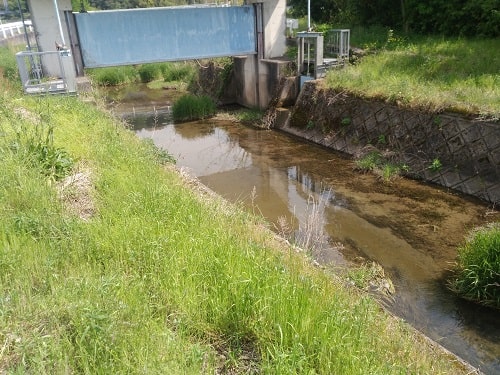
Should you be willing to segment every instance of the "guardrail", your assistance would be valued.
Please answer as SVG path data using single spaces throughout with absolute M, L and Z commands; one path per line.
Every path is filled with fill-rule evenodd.
M 31 20 L 25 20 L 24 26 L 22 21 L 7 23 L 0 23 L 0 39 L 6 39 L 18 36 L 24 34 L 25 28 L 26 26 L 27 31 L 30 32 L 34 31 Z

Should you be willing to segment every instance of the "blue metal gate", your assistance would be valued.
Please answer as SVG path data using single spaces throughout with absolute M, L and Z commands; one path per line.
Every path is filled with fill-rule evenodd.
M 75 13 L 75 17 L 84 67 L 100 67 L 164 61 L 171 61 L 228 56 L 256 54 L 255 12 L 253 6 L 217 7 L 186 6 L 182 7 L 137 9 Z

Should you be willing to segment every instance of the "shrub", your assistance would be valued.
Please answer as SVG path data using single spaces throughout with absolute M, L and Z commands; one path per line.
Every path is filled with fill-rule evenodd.
M 372 171 L 379 167 L 379 166 L 383 164 L 383 158 L 380 152 L 378 151 L 372 151 L 355 161 L 356 167 L 356 169 L 363 171 L 363 172 Z
M 161 72 L 160 67 L 158 64 L 143 64 L 138 70 L 138 72 L 141 82 L 146 83 L 150 82 L 154 80 L 159 77 Z
M 409 168 L 406 164 L 394 163 L 389 161 L 381 152 L 377 150 L 373 150 L 363 156 L 355 161 L 355 169 L 364 172 L 372 172 L 385 182 L 391 182 L 394 178 L 399 177 L 403 173 L 409 172 Z
M 474 230 L 469 235 L 462 246 L 458 250 L 458 257 L 455 276 L 450 283 L 451 289 L 463 298 L 483 304 L 500 308 L 500 221 Z
M 200 119 L 209 117 L 214 115 L 216 111 L 216 107 L 214 101 L 210 97 L 206 96 L 196 96 L 188 94 L 183 96 L 173 105 L 172 110 L 173 119 L 176 121 L 186 121 Z
M 161 66 L 162 75 L 165 82 L 179 81 L 183 81 L 188 82 L 194 77 L 195 73 L 195 68 L 193 65 L 185 63 L 168 63 Z
M 124 66 L 122 67 L 114 67 L 93 69 L 88 71 L 88 73 L 98 85 L 105 86 L 114 86 L 135 81 L 137 72 L 132 66 Z

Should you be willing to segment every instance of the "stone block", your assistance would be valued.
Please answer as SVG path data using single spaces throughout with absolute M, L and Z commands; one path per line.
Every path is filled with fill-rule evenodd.
M 482 139 L 478 139 L 474 141 L 467 144 L 467 146 L 470 152 L 472 158 L 477 159 L 485 157 L 488 155 L 488 148 L 486 144 L 484 143 Z
M 463 180 L 462 184 L 464 191 L 471 195 L 476 195 L 476 197 L 479 192 L 483 192 L 486 191 L 486 187 L 484 182 L 481 176 L 477 175 L 474 176 L 464 181 Z
M 456 154 L 460 152 L 460 151 L 465 148 L 463 147 L 464 143 L 463 140 L 460 135 L 459 135 L 447 140 L 448 147 L 450 151 L 452 154 Z
M 446 139 L 452 139 L 452 138 L 457 136 L 460 133 L 458 128 L 457 128 L 453 122 L 451 122 L 451 123 L 445 126 L 443 126 L 439 128 L 441 133 L 445 140 Z
M 461 133 L 461 134 L 463 141 L 467 143 L 471 143 L 476 141 L 480 139 L 482 136 L 480 130 L 480 124 L 472 124 L 463 129 Z
M 442 173 L 442 175 L 443 185 L 449 187 L 453 188 L 462 182 L 462 178 L 458 172 L 454 170 L 450 169 Z
M 488 155 L 488 159 L 493 166 L 496 166 L 497 169 L 500 168 L 500 147 L 499 147 L 494 150 L 489 152 Z
M 385 122 L 388 121 L 389 117 L 389 114 L 386 108 L 381 108 L 380 110 L 376 112 L 374 117 L 375 117 L 377 123 L 380 124 Z
M 496 129 L 486 128 L 482 130 L 483 139 L 489 149 L 492 150 L 498 148 L 500 148 L 500 125 L 498 125 Z
M 487 196 L 486 200 L 497 204 L 500 204 L 500 184 L 496 184 L 496 185 L 489 187 L 487 191 Z

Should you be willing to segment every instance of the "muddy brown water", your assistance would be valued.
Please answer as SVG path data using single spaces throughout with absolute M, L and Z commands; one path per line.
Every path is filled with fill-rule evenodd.
M 288 226 L 288 233 L 301 237 L 312 218 L 318 231 L 311 255 L 316 261 L 328 267 L 343 267 L 363 259 L 380 263 L 395 286 L 395 292 L 391 300 L 385 300 L 386 307 L 420 331 L 486 374 L 500 374 L 500 312 L 480 307 L 457 298 L 446 288 L 446 278 L 455 259 L 457 246 L 462 242 L 467 231 L 477 225 L 499 220 L 499 213 L 481 202 L 440 188 L 405 179 L 385 183 L 372 174 L 361 174 L 355 171 L 350 158 L 277 131 L 260 130 L 228 121 L 208 121 L 172 124 L 167 112 L 161 112 L 155 103 L 144 113 L 145 106 L 139 103 L 132 109 L 130 103 L 121 107 L 120 112 L 135 112 L 126 119 L 140 138 L 153 138 L 154 143 L 174 156 L 178 166 L 184 167 L 204 184 L 230 201 L 245 205 L 248 209 L 263 215 L 278 232 Z

